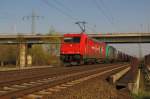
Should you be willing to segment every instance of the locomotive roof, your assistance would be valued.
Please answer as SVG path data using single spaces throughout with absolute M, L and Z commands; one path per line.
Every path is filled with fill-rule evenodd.
M 82 33 L 67 33 L 63 35 L 66 36 L 79 36 L 84 35 L 88 37 L 88 38 L 93 40 L 94 41 L 98 43 L 104 43 L 106 42 L 101 42 L 96 39 L 90 37 L 84 32 L 80 32 Z
M 66 33 L 68 34 L 64 34 L 64 36 L 80 36 L 84 34 L 84 35 L 88 35 L 85 33 Z

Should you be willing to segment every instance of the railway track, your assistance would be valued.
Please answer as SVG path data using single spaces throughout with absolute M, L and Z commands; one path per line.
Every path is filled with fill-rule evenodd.
M 51 77 L 51 76 L 46 78 L 23 83 L 23 82 L 19 84 L 14 84 L 9 86 L 5 86 L 1 87 L 0 92 L 0 99 L 5 99 L 18 98 L 20 97 L 21 99 L 24 98 L 41 98 L 45 96 L 46 95 L 50 95 L 54 92 L 60 91 L 62 89 L 69 88 L 67 87 L 72 86 L 82 82 L 99 76 L 106 75 L 108 73 L 120 70 L 129 66 L 129 64 L 126 64 L 122 65 L 120 64 L 116 66 L 115 65 L 104 67 L 97 68 L 95 69 L 91 69 L 83 71 L 80 71 L 73 73 L 63 75 L 59 75 Z
M 64 67 L 60 67 L 56 68 L 58 67 L 53 68 L 55 67 L 51 68 L 43 68 L 37 69 L 39 68 L 34 69 L 24 70 L 21 69 L 20 71 L 20 69 L 11 71 L 4 71 L 0 72 L 0 87 L 9 85 L 10 84 L 20 83 L 20 81 L 27 82 L 34 80 L 32 79 L 36 80 L 49 77 L 49 76 L 53 77 L 54 76 L 65 74 L 81 71 L 85 70 L 92 69 L 92 67 L 87 66 L 87 68 L 81 67 L 76 67 L 78 68 L 73 67 L 69 68 Z M 94 69 L 94 67 L 96 68 L 99 66 L 95 67 L 97 66 L 93 66 Z
M 122 65 L 120 64 L 102 64 L 98 65 L 94 65 L 90 66 L 89 65 L 77 67 L 63 67 L 47 68 L 42 68 L 38 69 L 38 68 L 26 70 L 19 70 L 21 69 L 10 71 L 6 71 L 0 72 L 0 90 L 1 88 L 1 87 L 6 86 L 12 85 L 13 84 L 17 84 L 25 82 L 33 81 L 34 80 L 38 80 L 50 77 L 54 77 L 60 75 L 68 74 L 77 72 L 89 70 L 94 68 L 107 67 L 107 65 L 109 66 L 113 65 L 111 66 L 116 65 Z

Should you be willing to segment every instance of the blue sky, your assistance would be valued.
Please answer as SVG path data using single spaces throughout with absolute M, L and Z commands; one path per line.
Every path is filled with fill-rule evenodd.
M 56 31 L 61 32 L 80 32 L 80 31 L 79 27 L 75 24 L 73 24 L 77 21 L 82 21 L 82 20 L 87 22 L 86 27 L 86 29 L 88 33 L 95 32 L 100 32 L 104 33 L 109 32 L 148 32 L 148 27 L 150 23 L 150 11 L 149 13 L 150 7 L 150 0 L 0 0 L 0 33 L 30 33 L 31 31 L 31 19 L 27 19 L 23 20 L 21 19 L 25 16 L 31 16 L 33 10 L 35 11 L 36 15 L 40 16 L 44 16 L 44 18 L 40 18 L 36 20 L 36 32 L 39 33 L 47 33 L 52 26 Z M 124 45 L 112 45 L 114 46 L 121 50 L 126 52 L 130 54 L 138 56 L 138 47 L 136 44 L 132 45 L 126 44 L 122 44 Z M 148 46 L 150 45 L 144 44 L 146 45 L 142 45 L 143 51 L 143 55 L 150 53 Z M 130 48 L 134 46 L 134 50 Z
M 36 13 L 36 14 L 40 16 L 44 16 L 44 18 L 39 18 L 41 19 L 36 20 L 36 32 L 44 33 L 48 32 L 48 31 L 50 27 L 54 27 L 56 31 L 63 32 L 79 32 L 80 30 L 78 26 L 74 24 L 77 21 L 81 21 L 83 20 L 87 22 L 87 32 L 94 32 L 92 31 L 99 32 L 139 32 L 144 31 L 144 32 L 148 31 L 148 25 L 150 22 L 150 15 L 149 10 L 150 8 L 149 3 L 150 5 L 150 0 L 0 0 L 0 33 L 6 33 L 17 32 L 30 33 L 31 31 L 31 19 L 27 20 L 29 19 L 22 20 L 23 15 L 24 16 L 30 16 L 32 12 L 33 8 Z M 66 16 L 68 15 L 72 16 L 70 17 Z M 16 29 L 13 28 L 15 27 Z

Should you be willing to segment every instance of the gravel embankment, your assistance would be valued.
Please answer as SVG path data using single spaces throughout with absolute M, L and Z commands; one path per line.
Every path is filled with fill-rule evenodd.
M 106 82 L 107 81 L 100 79 L 102 78 L 97 78 L 90 80 L 86 82 L 81 82 L 83 83 L 78 84 L 75 86 L 73 86 L 55 93 L 49 96 L 47 96 L 43 99 L 131 99 L 130 95 L 128 94 L 130 93 L 125 92 L 121 92 L 117 90 L 112 86 Z

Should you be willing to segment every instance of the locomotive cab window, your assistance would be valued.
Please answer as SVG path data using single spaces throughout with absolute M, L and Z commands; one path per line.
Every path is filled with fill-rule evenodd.
M 79 43 L 80 41 L 80 37 L 65 37 L 64 40 L 64 42 L 69 43 Z

